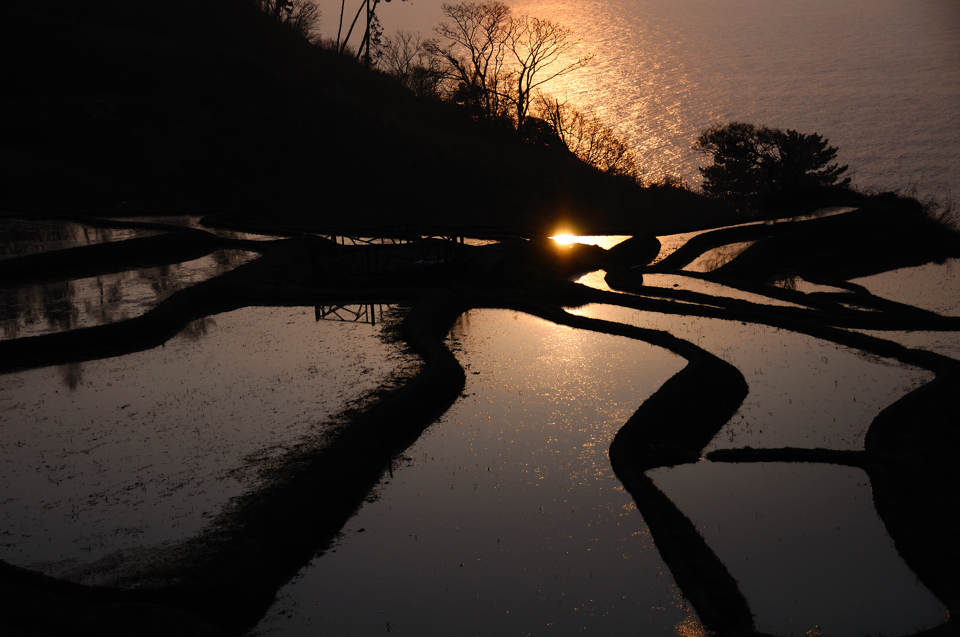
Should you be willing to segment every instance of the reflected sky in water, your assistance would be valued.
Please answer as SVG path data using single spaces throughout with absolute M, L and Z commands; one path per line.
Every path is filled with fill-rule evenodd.
M 922 627 L 931 628 L 946 619 L 946 610 L 904 564 L 874 509 L 869 480 L 862 470 L 847 467 L 810 464 L 728 464 L 703 461 L 695 464 L 651 471 L 649 476 L 693 522 L 736 579 L 752 610 L 758 629 L 776 634 L 800 637 L 818 626 L 828 635 L 845 636 L 911 634 Z
M 763 305 L 769 305 L 795 307 L 803 307 L 793 303 L 772 298 L 759 294 L 746 292 L 724 285 L 710 281 L 705 281 L 687 276 L 674 274 L 643 273 L 643 285 L 657 288 L 680 289 L 714 296 L 747 301 Z M 577 283 L 603 291 L 632 294 L 611 289 L 605 280 L 606 270 L 597 270 L 581 276 L 576 279 Z
M 655 264 L 669 256 L 683 246 L 692 238 L 699 235 L 726 228 L 733 228 L 758 225 L 775 225 L 781 223 L 787 223 L 795 221 L 801 221 L 840 214 L 856 209 L 849 207 L 829 207 L 817 209 L 813 213 L 780 219 L 736 224 L 709 229 L 660 236 L 656 237 L 661 243 L 661 250 L 652 262 Z
M 862 449 L 864 435 L 871 422 L 882 409 L 932 377 L 931 373 L 863 354 L 829 342 L 781 329 L 735 321 L 658 314 L 606 305 L 588 305 L 569 312 L 668 332 L 692 342 L 737 367 L 749 384 L 749 393 L 740 409 L 707 448 L 707 452 L 717 448 L 748 446 L 773 448 L 787 446 L 836 449 Z
M 685 364 L 681 358 L 645 343 L 560 326 L 522 314 L 496 310 L 469 311 L 453 330 L 452 343 L 468 374 L 464 396 L 405 453 L 405 458 L 379 490 L 379 500 L 367 503 L 347 525 L 339 545 L 304 570 L 296 581 L 281 591 L 279 602 L 257 629 L 269 635 L 374 634 L 387 631 L 413 635 L 571 634 L 580 631 L 672 637 L 678 625 L 694 630 L 696 618 L 682 600 L 631 499 L 614 476 L 606 454 L 613 435 L 641 402 Z
M 3 408 L 0 432 L 0 481 L 6 488 L 0 506 L 0 527 L 7 531 L 0 549 L 0 558 L 20 565 L 54 562 L 41 568 L 49 573 L 64 572 L 74 560 L 91 561 L 111 552 L 194 536 L 228 500 L 255 485 L 256 467 L 294 443 L 314 438 L 325 431 L 327 418 L 386 381 L 392 372 L 413 362 L 377 337 L 380 327 L 316 320 L 312 308 L 246 308 L 191 324 L 179 337 L 153 350 L 80 364 L 0 375 L 0 404 Z
M 677 589 L 640 516 L 611 470 L 606 452 L 615 433 L 643 401 L 684 365 L 682 358 L 641 342 L 564 327 L 514 312 L 476 309 L 461 316 L 448 341 L 468 373 L 462 398 L 412 446 L 356 517 L 349 521 L 338 544 L 285 588 L 258 631 L 279 635 L 391 632 L 448 635 L 631 630 L 651 637 L 699 633 L 698 620 Z M 375 326 L 313 321 L 330 308 L 247 309 L 195 322 L 165 347 L 118 358 L 0 376 L 0 401 L 10 425 L 0 429 L 0 480 L 15 487 L 0 505 L 0 523 L 12 531 L 0 559 L 91 582 L 108 582 L 110 572 L 86 568 L 87 561 L 193 536 L 230 500 L 256 484 L 256 469 L 297 442 L 322 440 L 329 416 L 384 382 L 395 368 L 416 364 L 379 340 Z M 786 465 L 727 466 L 704 463 L 655 473 L 656 482 L 697 525 L 742 586 L 762 629 L 799 635 L 819 624 L 834 634 L 939 622 L 944 611 L 898 559 L 872 508 L 862 473 L 847 468 Z M 788 446 L 862 449 L 864 432 L 881 410 L 932 375 L 792 332 L 734 321 L 665 315 L 594 304 L 570 312 L 661 330 L 689 340 L 740 368 L 751 388 L 743 405 L 707 448 Z M 240 252 L 138 273 L 70 281 L 63 292 L 70 306 L 110 320 L 144 308 L 171 292 L 253 257 Z M 860 281 L 879 293 L 896 298 L 898 284 L 916 290 L 952 263 Z M 647 283 L 763 302 L 763 297 L 678 275 L 648 275 Z M 602 270 L 579 280 L 603 289 Z M 600 237 L 587 240 L 608 248 L 625 237 Z M 364 307 L 329 316 L 362 316 Z M 75 317 L 57 329 L 80 325 Z
M 163 231 L 152 229 L 107 228 L 93 227 L 73 222 L 30 219 L 3 219 L 0 223 L 0 259 L 5 259 L 63 249 L 158 235 Z
M 865 287 L 873 294 L 884 298 L 914 306 L 948 316 L 960 316 L 960 259 L 949 259 L 943 264 L 931 263 L 915 267 L 899 269 L 871 276 L 851 280 L 851 282 Z
M 910 348 L 927 350 L 960 360 L 960 332 L 922 331 L 891 331 L 857 330 L 863 333 L 874 337 L 889 340 L 903 345 Z
M 614 291 L 607 284 L 605 280 L 606 272 L 605 270 L 595 270 L 579 277 L 575 282 L 586 286 L 604 291 Z
M 755 241 L 748 241 L 729 244 L 708 250 L 703 253 L 684 267 L 684 270 L 692 272 L 710 272 L 728 263 L 741 254 L 742 252 L 755 243 Z
M 789 307 L 803 307 L 797 304 L 768 297 L 764 295 L 748 292 L 710 281 L 706 281 L 681 275 L 653 273 L 643 274 L 643 285 L 648 286 L 680 289 L 715 296 L 748 301 L 756 304 Z
M 201 258 L 181 263 L 70 280 L 10 288 L 0 288 L 0 338 L 9 339 L 45 334 L 110 323 L 142 315 L 175 292 L 224 273 L 257 257 L 258 253 L 236 250 L 221 250 Z
M 179 227 L 186 227 L 203 230 L 220 237 L 231 239 L 259 241 L 271 241 L 283 238 L 284 235 L 270 234 L 262 234 L 230 229 L 205 226 L 201 222 L 204 217 L 193 215 L 182 215 L 178 216 L 142 216 L 117 218 L 118 221 L 141 223 L 156 223 Z

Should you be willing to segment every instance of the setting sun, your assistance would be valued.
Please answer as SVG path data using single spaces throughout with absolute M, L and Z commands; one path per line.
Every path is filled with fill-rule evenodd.
M 579 238 L 577 236 L 569 234 L 558 234 L 549 238 L 551 238 L 557 243 L 561 245 L 568 245 L 577 242 Z

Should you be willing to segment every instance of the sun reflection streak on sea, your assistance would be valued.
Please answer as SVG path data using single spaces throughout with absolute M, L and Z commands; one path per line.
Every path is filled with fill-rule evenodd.
M 838 161 L 849 165 L 855 187 L 916 189 L 922 194 L 950 198 L 960 180 L 960 5 L 954 0 L 928 0 L 918 3 L 889 0 L 807 0 L 801 3 L 775 0 L 509 0 L 514 12 L 550 19 L 569 28 L 582 45 L 574 55 L 593 54 L 591 66 L 547 83 L 542 90 L 577 108 L 597 115 L 635 147 L 644 177 L 654 180 L 666 172 L 698 186 L 700 158 L 691 148 L 700 130 L 716 123 L 738 120 L 823 134 L 838 150 Z M 380 3 L 376 11 L 388 36 L 400 29 L 431 37 L 433 28 L 444 19 L 440 3 L 410 2 Z M 324 37 L 335 38 L 340 5 L 332 0 L 317 0 L 324 12 Z
M 683 62 L 669 51 L 670 34 L 616 3 L 601 3 L 582 0 L 563 0 L 559 2 L 511 2 L 516 11 L 552 19 L 570 28 L 593 58 L 591 65 L 577 73 L 558 78 L 547 85 L 545 90 L 585 111 L 593 113 L 628 139 L 638 156 L 641 171 L 647 179 L 656 179 L 666 173 L 675 173 L 685 162 L 690 138 L 696 134 L 696 124 L 686 112 L 702 91 L 686 71 Z
M 691 147 L 700 130 L 717 123 L 738 120 L 823 134 L 839 149 L 838 160 L 850 165 L 854 185 L 887 189 L 916 187 L 921 193 L 950 196 L 960 178 L 960 60 L 960 10 L 954 2 L 935 0 L 921 8 L 894 0 L 812 0 L 802 3 L 737 0 L 722 3 L 697 0 L 513 0 L 509 4 L 515 11 L 556 21 L 570 28 L 582 44 L 577 54 L 593 54 L 590 67 L 548 83 L 543 90 L 578 108 L 593 113 L 625 137 L 637 152 L 640 168 L 647 180 L 672 173 L 698 186 L 701 158 Z

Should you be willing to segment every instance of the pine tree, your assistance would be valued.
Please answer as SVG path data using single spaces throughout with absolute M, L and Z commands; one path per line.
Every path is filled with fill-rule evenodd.
M 739 208 L 750 207 L 761 197 L 801 188 L 806 189 L 837 185 L 846 187 L 851 182 L 849 178 L 839 179 L 849 166 L 835 163 L 837 148 L 828 145 L 828 141 L 818 134 L 803 134 L 791 129 L 784 130 L 738 122 L 703 130 L 692 148 L 713 158 L 711 166 L 699 168 L 703 178 L 703 190 L 708 196 L 725 199 Z

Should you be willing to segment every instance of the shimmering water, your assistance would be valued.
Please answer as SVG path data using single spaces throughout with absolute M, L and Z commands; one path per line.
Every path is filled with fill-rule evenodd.
M 644 634 L 649 637 L 704 634 L 658 555 L 641 516 L 612 474 L 606 451 L 614 434 L 631 411 L 685 362 L 645 343 L 557 326 L 513 311 L 472 311 L 459 322 L 451 342 L 468 373 L 464 396 L 406 452 L 403 464 L 349 523 L 335 549 L 318 558 L 279 594 L 279 600 L 253 634 L 287 636 L 393 633 L 419 635 L 563 635 L 587 632 Z M 945 610 L 902 562 L 874 510 L 865 474 L 845 467 L 800 465 L 727 465 L 703 462 L 650 475 L 693 522 L 739 581 L 761 629 L 798 636 L 821 626 L 831 635 L 900 634 L 944 620 Z M 737 322 L 654 316 L 603 306 L 587 306 L 576 313 L 670 330 L 733 362 L 747 375 L 751 395 L 709 448 L 749 445 L 861 448 L 864 429 L 879 410 L 929 376 L 906 368 L 885 366 L 809 337 Z
M 805 335 L 765 326 L 737 321 L 657 314 L 608 305 L 590 305 L 570 311 L 578 314 L 665 331 L 692 342 L 735 366 L 744 376 L 751 390 L 737 412 L 706 449 L 751 446 L 755 448 L 800 447 L 806 448 L 861 449 L 867 428 L 882 409 L 932 377 L 932 373 L 866 356 L 856 351 Z
M 822 134 L 840 149 L 839 160 L 850 165 L 855 186 L 884 189 L 917 187 L 924 194 L 957 192 L 960 181 L 960 3 L 946 0 L 510 0 L 514 10 L 568 25 L 582 41 L 581 51 L 595 55 L 593 64 L 579 73 L 549 83 L 545 90 L 579 107 L 596 113 L 623 133 L 639 152 L 641 167 L 652 177 L 671 172 L 698 184 L 700 159 L 690 148 L 700 130 L 715 123 L 738 120 Z M 432 27 L 443 19 L 438 0 L 380 3 L 378 12 L 388 35 L 401 28 L 430 36 Z M 321 0 L 326 35 L 335 37 L 340 4 L 334 0 Z
M 465 313 L 447 341 L 468 373 L 463 396 L 404 455 L 346 527 L 334 548 L 303 568 L 255 631 L 286 636 L 390 633 L 456 635 L 610 633 L 638 632 L 651 637 L 704 634 L 662 560 L 642 517 L 610 468 L 606 450 L 616 432 L 640 404 L 685 364 L 666 350 L 633 340 L 564 327 L 514 312 L 487 310 Z M 320 315 L 353 319 L 369 316 L 372 305 L 349 308 L 248 308 L 195 322 L 166 346 L 126 356 L 0 376 L 0 482 L 10 487 L 0 503 L 4 560 L 90 584 L 110 582 L 132 555 L 144 560 L 159 547 L 196 535 L 234 497 L 256 486 L 259 467 L 302 441 L 321 444 L 332 415 L 384 381 L 396 365 L 415 365 L 381 340 L 374 325 L 315 322 Z M 733 466 L 704 462 L 650 475 L 688 517 L 738 580 L 761 629 L 794 636 L 822 627 L 831 635 L 908 631 L 942 622 L 946 611 L 904 566 L 875 514 L 863 473 L 848 468 L 780 465 Z M 879 411 L 932 376 L 927 372 L 894 364 L 803 335 L 743 322 L 657 314 L 608 305 L 587 305 L 570 312 L 661 330 L 688 340 L 734 364 L 746 377 L 751 393 L 708 448 L 792 446 L 861 449 L 866 428 Z M 950 262 L 866 278 L 858 282 L 881 295 L 948 313 L 956 313 L 955 298 L 926 305 L 955 276 Z M 119 310 L 86 312 L 110 322 L 153 306 L 167 286 L 143 283 L 160 274 L 145 269 L 142 276 L 119 276 L 114 283 Z M 650 274 L 647 284 L 764 302 L 763 296 L 677 274 Z M 183 287 L 236 266 L 236 260 L 211 258 L 183 265 L 185 276 L 165 277 Z M 956 351 L 955 335 L 894 334 L 904 342 Z M 104 285 L 70 280 L 69 298 L 90 305 Z M 18 326 L 16 335 L 77 327 L 52 323 Z M 580 237 L 579 241 L 610 247 L 625 237 Z M 600 271 L 579 281 L 604 289 Z M 682 243 L 683 237 L 663 238 L 667 252 Z
M 488 310 L 468 312 L 454 329 L 451 343 L 468 372 L 464 396 L 405 453 L 407 462 L 381 487 L 378 501 L 366 504 L 347 526 L 336 549 L 319 558 L 280 593 L 280 601 L 257 629 L 271 635 L 363 635 L 389 632 L 410 635 L 559 635 L 598 631 L 610 634 L 674 635 L 677 627 L 697 625 L 697 619 L 680 595 L 630 497 L 613 474 L 606 454 L 611 439 L 637 406 L 686 363 L 679 357 L 646 343 L 564 327 L 515 312 Z

